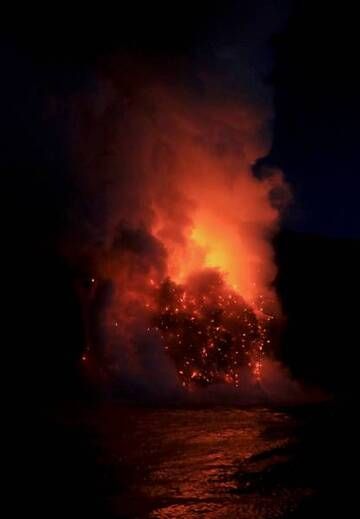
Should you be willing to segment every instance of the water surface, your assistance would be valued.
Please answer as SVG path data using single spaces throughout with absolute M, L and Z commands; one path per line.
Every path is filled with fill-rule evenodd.
M 230 518 L 258 519 L 286 517 L 295 512 L 301 503 L 315 493 L 314 483 L 303 456 L 301 429 L 305 417 L 284 411 L 262 408 L 238 409 L 199 409 L 185 410 L 123 409 L 112 406 L 87 414 L 87 423 L 100 447 L 97 462 L 100 468 L 110 468 L 111 476 L 101 490 L 106 498 L 115 517 L 126 518 L 190 519 L 203 517 L 210 519 Z

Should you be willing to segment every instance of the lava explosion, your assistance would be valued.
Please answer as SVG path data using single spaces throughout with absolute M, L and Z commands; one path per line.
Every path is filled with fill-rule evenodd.
M 175 383 L 185 387 L 225 382 L 238 386 L 245 367 L 255 380 L 260 380 L 262 361 L 271 344 L 271 328 L 279 315 L 279 307 L 272 283 L 276 272 L 270 239 L 278 224 L 280 206 L 286 193 L 281 174 L 277 171 L 267 171 L 260 177 L 253 174 L 253 164 L 268 151 L 269 143 L 266 136 L 266 111 L 246 102 L 214 101 L 210 94 L 200 98 L 154 82 L 147 77 L 138 80 L 134 82 L 112 78 L 111 88 L 100 85 L 98 102 L 76 98 L 75 117 L 74 155 L 77 166 L 76 189 L 80 199 L 72 209 L 71 232 L 66 245 L 71 258 L 92 282 L 90 290 L 84 294 L 84 318 L 87 328 L 87 347 L 83 357 L 88 364 L 94 363 L 117 379 L 150 387 Z
M 219 272 L 212 270 L 204 270 L 188 280 L 187 285 L 178 285 L 167 278 L 157 289 L 156 305 L 153 309 L 153 325 L 160 335 L 165 349 L 173 359 L 177 367 L 184 387 L 192 382 L 203 385 L 219 382 L 233 383 L 238 388 L 239 378 L 239 369 L 245 364 L 250 368 L 256 379 L 260 379 L 262 360 L 265 345 L 269 342 L 266 325 L 273 317 L 262 315 L 256 316 L 253 310 L 237 292 L 228 288 Z

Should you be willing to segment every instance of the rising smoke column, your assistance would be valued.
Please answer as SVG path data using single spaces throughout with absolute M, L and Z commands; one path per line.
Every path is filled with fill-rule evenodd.
M 269 151 L 270 143 L 267 130 L 269 111 L 246 99 L 220 99 L 215 89 L 183 89 L 148 72 L 140 65 L 125 78 L 108 72 L 97 80 L 96 87 L 89 95 L 76 98 L 71 111 L 73 133 L 72 137 L 76 201 L 69 214 L 71 228 L 64 243 L 67 253 L 88 281 L 88 287 L 81 291 L 84 302 L 84 317 L 88 338 L 83 360 L 124 386 L 156 391 L 224 382 L 238 386 L 245 366 L 256 380 L 260 379 L 263 357 L 270 348 L 273 323 L 280 317 L 280 308 L 272 284 L 276 272 L 270 240 L 279 223 L 279 207 L 271 201 L 286 198 L 287 191 L 280 173 L 272 170 L 261 178 L 254 175 L 253 165 Z

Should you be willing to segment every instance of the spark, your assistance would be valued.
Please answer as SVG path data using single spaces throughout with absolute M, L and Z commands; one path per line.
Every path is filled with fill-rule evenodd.
M 270 344 L 266 322 L 268 318 L 263 318 L 261 312 L 250 307 L 237 292 L 224 283 L 214 286 L 210 284 L 204 288 L 206 293 L 199 292 L 189 284 L 185 286 L 177 284 L 170 280 L 165 280 L 155 292 L 152 319 L 152 328 L 161 332 L 160 336 L 164 348 L 175 362 L 181 382 L 184 387 L 193 382 L 199 385 L 207 385 L 212 383 L 223 382 L 237 386 L 241 377 L 241 371 L 246 365 L 256 380 L 260 380 L 261 376 L 265 344 Z M 187 306 L 182 304 L 186 296 Z

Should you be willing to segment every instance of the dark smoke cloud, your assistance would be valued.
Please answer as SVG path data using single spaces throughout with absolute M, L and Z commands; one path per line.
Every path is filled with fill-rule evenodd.
M 161 242 L 155 237 L 149 233 L 146 229 L 142 228 L 133 229 L 123 225 L 122 225 L 117 230 L 114 238 L 113 247 L 115 251 L 121 251 L 130 254 L 134 259 L 134 265 L 138 265 L 141 270 L 146 274 L 150 272 L 152 268 L 154 268 L 164 275 L 166 271 L 166 250 Z

